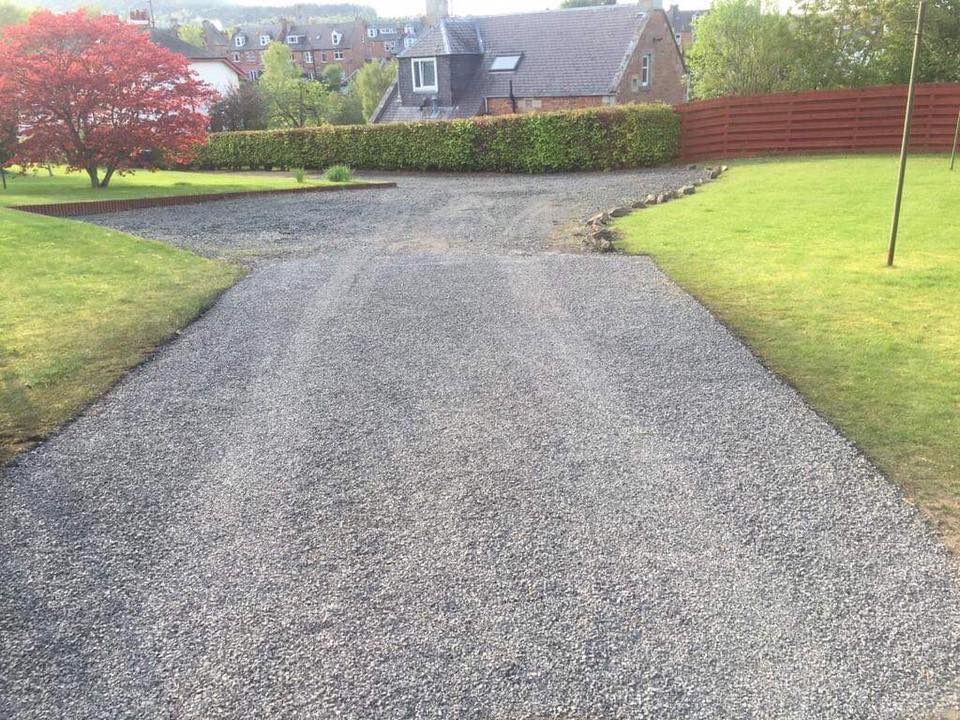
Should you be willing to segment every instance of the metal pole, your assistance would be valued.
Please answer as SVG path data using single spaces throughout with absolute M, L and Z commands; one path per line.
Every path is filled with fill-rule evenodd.
M 960 112 L 958 112 L 958 116 L 956 128 L 952 146 L 950 168 L 951 172 L 954 168 L 957 154 L 957 149 L 958 141 L 960 141 Z
M 892 268 L 894 260 L 906 164 L 915 93 L 916 75 L 918 67 L 926 5 L 926 0 L 919 0 L 918 16 L 912 60 L 903 135 L 899 162 L 898 181 L 893 218 L 888 249 L 887 266 Z

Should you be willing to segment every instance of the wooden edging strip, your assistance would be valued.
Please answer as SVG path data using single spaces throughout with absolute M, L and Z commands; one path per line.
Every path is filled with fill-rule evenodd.
M 10 209 L 56 217 L 66 217 L 108 213 L 155 207 L 196 204 L 214 201 L 235 199 L 251 196 L 316 192 L 329 192 L 372 189 L 387 189 L 396 187 L 396 182 L 358 182 L 353 184 L 307 186 L 303 187 L 187 195 L 93 201 L 10 206 Z

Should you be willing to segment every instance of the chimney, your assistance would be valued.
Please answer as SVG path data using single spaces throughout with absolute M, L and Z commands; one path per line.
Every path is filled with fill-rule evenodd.
M 426 23 L 428 27 L 434 26 L 441 20 L 449 17 L 449 7 L 448 0 L 426 0 Z

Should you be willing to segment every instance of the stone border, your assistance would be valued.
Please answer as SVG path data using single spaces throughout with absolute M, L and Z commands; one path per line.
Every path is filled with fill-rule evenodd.
M 9 209 L 56 217 L 67 217 L 118 212 L 129 210 L 156 207 L 197 204 L 214 201 L 236 199 L 248 196 L 256 196 L 276 194 L 290 194 L 316 192 L 330 192 L 372 189 L 386 189 L 398 187 L 395 182 L 358 182 L 344 185 L 324 185 L 274 189 L 157 197 L 85 201 L 28 205 L 9 206 Z
M 621 206 L 597 213 L 586 220 L 587 235 L 583 243 L 596 252 L 610 252 L 614 250 L 614 242 L 619 239 L 617 232 L 607 226 L 610 220 L 626 216 L 637 210 L 643 209 L 649 206 L 661 204 L 696 193 L 696 188 L 719 177 L 723 173 L 727 171 L 728 166 L 704 167 L 706 177 L 695 180 L 691 183 L 656 195 L 650 194 L 636 201 L 630 206 Z M 697 169 L 697 165 L 692 165 L 687 168 L 691 170 Z

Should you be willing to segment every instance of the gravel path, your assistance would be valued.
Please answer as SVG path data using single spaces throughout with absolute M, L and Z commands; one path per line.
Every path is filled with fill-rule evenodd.
M 401 178 L 398 191 L 221 203 L 100 217 L 100 221 L 216 254 L 253 256 L 255 270 L 206 315 L 57 436 L 6 468 L 0 488 L 0 717 L 344 718 L 913 718 L 956 706 L 960 659 L 960 589 L 951 559 L 899 493 L 705 311 L 645 259 L 544 252 L 544 219 L 565 219 L 676 178 L 649 173 L 531 178 Z

